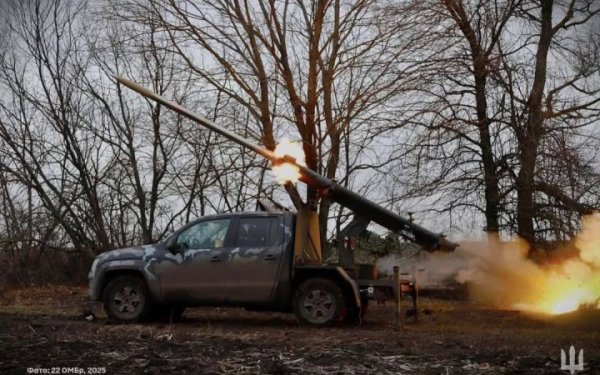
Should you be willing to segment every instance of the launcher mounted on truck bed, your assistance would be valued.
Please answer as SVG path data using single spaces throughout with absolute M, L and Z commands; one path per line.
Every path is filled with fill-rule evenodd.
M 262 205 L 268 211 L 259 213 L 228 214 L 202 218 L 186 225 L 163 242 L 152 245 L 134 247 L 105 253 L 97 257 L 90 273 L 91 294 L 94 299 L 103 300 L 105 309 L 110 317 L 124 321 L 139 320 L 157 312 L 169 312 L 173 315 L 180 314 L 186 306 L 205 305 L 234 306 L 273 311 L 293 311 L 302 322 L 318 325 L 331 324 L 341 317 L 354 320 L 360 318 L 366 307 L 367 288 L 392 288 L 399 295 L 401 286 L 399 281 L 376 280 L 373 266 L 358 268 L 348 256 L 341 256 L 342 262 L 338 265 L 323 265 L 317 211 L 300 209 L 297 213 L 288 213 Z M 299 169 L 299 180 L 316 189 L 321 195 L 353 211 L 362 226 L 373 221 L 430 251 L 451 251 L 458 245 L 341 186 L 297 162 L 287 155 L 282 157 L 237 135 L 143 87 L 123 78 L 116 77 L 120 83 L 247 148 L 270 160 L 274 164 L 288 163 Z

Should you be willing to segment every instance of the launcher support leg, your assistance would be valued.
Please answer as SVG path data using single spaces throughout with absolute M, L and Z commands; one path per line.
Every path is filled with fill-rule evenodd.
M 402 329 L 404 328 L 403 323 L 401 309 L 401 303 L 402 287 L 401 283 L 399 267 L 394 265 L 393 269 L 394 287 L 394 293 L 395 323 L 396 327 Z
M 413 305 L 415 322 L 418 322 L 418 286 L 416 282 L 416 280 L 413 284 Z

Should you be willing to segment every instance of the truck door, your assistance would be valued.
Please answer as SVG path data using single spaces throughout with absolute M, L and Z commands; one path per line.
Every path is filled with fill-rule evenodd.
M 234 249 L 229 255 L 227 260 L 224 264 L 224 274 L 227 278 L 226 288 L 228 297 L 234 302 L 241 303 L 267 303 L 271 298 L 278 275 L 283 252 L 283 235 L 284 229 L 282 217 L 276 215 L 244 216 L 239 216 L 235 241 Z
M 222 291 L 217 288 L 223 276 L 220 266 L 223 262 L 223 252 L 231 250 L 233 227 L 233 218 L 216 218 L 201 221 L 191 225 L 180 232 L 177 238 L 177 243 L 181 251 L 175 255 L 168 253 L 164 254 L 165 259 L 161 262 L 159 274 L 161 285 L 161 293 L 166 300 L 208 303 L 218 301 L 222 298 Z

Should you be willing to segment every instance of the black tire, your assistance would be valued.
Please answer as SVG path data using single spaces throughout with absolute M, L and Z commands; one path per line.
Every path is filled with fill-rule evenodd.
M 142 278 L 131 275 L 123 275 L 110 280 L 104 289 L 103 296 L 103 306 L 107 316 L 111 319 L 123 322 L 138 322 L 142 321 L 147 317 L 150 303 L 150 299 L 146 284 Z
M 293 306 L 294 312 L 301 323 L 317 326 L 327 326 L 332 324 L 339 319 L 346 308 L 346 303 L 343 291 L 336 283 L 330 280 L 322 278 L 312 278 L 301 283 L 296 290 L 293 300 Z

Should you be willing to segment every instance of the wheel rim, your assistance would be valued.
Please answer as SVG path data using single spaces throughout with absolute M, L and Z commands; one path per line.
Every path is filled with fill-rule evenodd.
M 324 323 L 331 319 L 334 316 L 337 306 L 335 297 L 329 292 L 321 289 L 312 289 L 306 293 L 303 299 L 301 307 L 303 314 L 308 320 L 314 323 Z
M 143 296 L 139 287 L 128 285 L 127 286 L 123 286 L 116 290 L 111 301 L 111 304 L 115 313 L 123 318 L 132 317 L 138 314 L 142 307 L 144 300 Z

